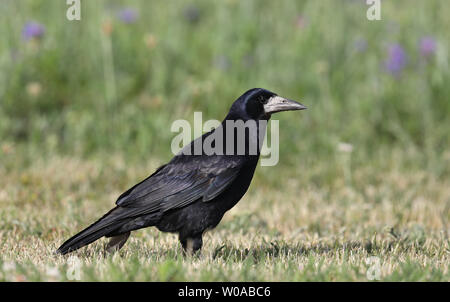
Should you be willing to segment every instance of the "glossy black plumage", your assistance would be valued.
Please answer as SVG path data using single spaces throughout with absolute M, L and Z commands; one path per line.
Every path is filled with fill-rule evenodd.
M 256 154 L 248 153 L 251 144 L 258 143 L 250 140 L 247 133 L 245 137 L 245 152 L 241 155 L 234 154 L 228 155 L 188 155 L 180 153 L 150 176 L 124 193 L 117 199 L 115 208 L 110 211 L 95 223 L 66 241 L 56 252 L 65 254 L 84 246 L 104 236 L 113 237 L 108 246 L 110 250 L 120 249 L 127 239 L 131 231 L 150 226 L 155 226 L 161 231 L 178 233 L 180 241 L 184 249 L 196 251 L 202 247 L 202 236 L 205 231 L 214 227 L 219 223 L 226 211 L 230 209 L 242 198 L 249 186 L 259 158 L 259 147 Z M 202 141 L 220 128 L 226 133 L 225 121 L 269 120 L 271 113 L 281 111 L 306 109 L 302 105 L 289 100 L 283 99 L 271 92 L 263 89 L 253 89 L 246 92 L 233 103 L 227 116 L 221 126 L 198 138 L 185 147 L 194 152 L 195 141 Z M 227 144 L 227 135 L 224 135 L 223 154 Z

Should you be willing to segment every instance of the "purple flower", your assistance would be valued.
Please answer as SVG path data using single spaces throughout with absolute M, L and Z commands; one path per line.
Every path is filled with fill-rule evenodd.
M 22 30 L 22 35 L 25 40 L 38 39 L 42 38 L 45 33 L 45 27 L 37 22 L 31 21 L 25 24 Z
M 131 8 L 125 8 L 118 12 L 117 17 L 123 22 L 127 24 L 135 23 L 139 16 L 138 12 L 135 9 Z
M 386 70 L 393 75 L 398 76 L 405 67 L 407 63 L 407 56 L 404 50 L 401 45 L 397 44 L 393 44 L 389 46 L 388 51 L 388 57 L 385 63 Z
M 421 39 L 419 45 L 421 55 L 425 57 L 427 57 L 433 55 L 436 51 L 437 45 L 435 39 L 431 37 L 424 37 L 422 38 Z
M 358 52 L 365 52 L 367 50 L 368 44 L 367 40 L 363 38 L 358 38 L 358 39 L 354 41 L 353 45 L 355 50 Z
M 195 24 L 199 22 L 202 16 L 202 12 L 201 11 L 198 7 L 193 5 L 189 5 L 184 9 L 183 14 L 186 21 L 192 24 Z
M 299 15 L 296 20 L 296 25 L 298 29 L 303 29 L 307 27 L 308 23 L 308 22 L 307 18 L 302 15 Z

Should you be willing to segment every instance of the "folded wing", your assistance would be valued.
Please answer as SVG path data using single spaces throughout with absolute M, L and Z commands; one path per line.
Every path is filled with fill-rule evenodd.
M 244 157 L 238 156 L 233 157 L 216 155 L 212 156 L 193 156 L 179 155 L 166 165 L 160 168 L 153 174 L 143 181 L 130 189 L 119 197 L 116 203 L 119 207 L 129 208 L 129 214 L 135 216 L 147 214 L 158 211 L 165 212 L 169 210 L 184 207 L 200 199 L 205 202 L 209 202 L 226 190 L 229 186 L 237 177 L 245 161 Z

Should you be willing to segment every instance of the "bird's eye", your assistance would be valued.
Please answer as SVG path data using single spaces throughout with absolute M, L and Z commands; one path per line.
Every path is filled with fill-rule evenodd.
M 259 96 L 259 98 L 258 99 L 261 104 L 265 104 L 266 101 L 264 97 L 263 96 Z

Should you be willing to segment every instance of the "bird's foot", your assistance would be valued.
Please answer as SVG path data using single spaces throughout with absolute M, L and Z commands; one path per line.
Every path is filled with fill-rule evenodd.
M 198 237 L 190 238 L 186 238 L 180 239 L 181 244 L 183 248 L 183 255 L 186 256 L 197 256 L 197 257 L 201 254 L 200 252 L 202 245 L 202 237 L 200 236 Z

